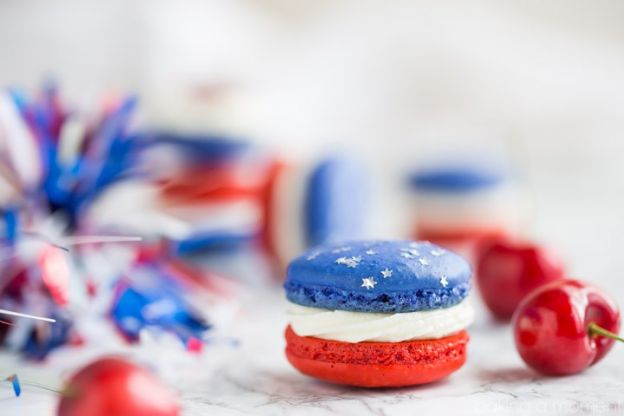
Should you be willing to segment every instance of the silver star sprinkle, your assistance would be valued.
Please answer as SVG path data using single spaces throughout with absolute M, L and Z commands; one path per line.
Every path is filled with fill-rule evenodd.
M 362 278 L 362 283 L 361 287 L 365 287 L 366 289 L 370 289 L 374 288 L 377 283 L 374 279 L 373 277 Z
M 429 266 L 430 264 L 429 260 L 427 258 L 423 257 L 424 258 L 419 258 L 418 261 L 419 261 L 421 265 L 425 266 Z
M 308 261 L 310 261 L 315 259 L 322 253 L 318 251 L 315 252 L 311 253 L 307 258 Z
M 381 273 L 383 278 L 388 278 L 392 276 L 393 272 L 393 271 L 387 268 L 381 271 Z
M 335 260 L 336 263 L 345 265 L 349 268 L 354 268 L 358 266 L 360 261 L 362 260 L 362 256 L 354 256 L 349 258 L 345 257 L 341 257 Z
M 402 248 L 401 250 L 402 252 L 406 252 L 412 255 L 413 256 L 419 256 L 420 254 L 421 253 L 417 250 L 412 248 L 413 249 L 407 248 Z
M 375 250 L 371 249 L 368 250 L 364 253 L 368 255 L 374 255 L 378 253 Z
M 437 250 L 435 249 L 430 251 L 430 254 L 436 257 L 444 255 L 446 253 L 442 250 Z
M 402 252 L 401 255 L 401 257 L 408 259 L 412 259 L 416 257 L 415 256 L 407 252 Z
M 447 287 L 449 283 L 446 277 L 444 275 L 440 280 L 440 284 L 445 288 Z
M 331 251 L 335 254 L 345 252 L 351 250 L 351 247 L 345 246 L 341 246 L 343 247 L 339 247 Z

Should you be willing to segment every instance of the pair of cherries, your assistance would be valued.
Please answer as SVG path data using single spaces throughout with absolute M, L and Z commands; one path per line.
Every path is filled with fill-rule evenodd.
M 485 243 L 478 252 L 476 274 L 478 283 L 484 302 L 496 317 L 502 320 L 512 320 L 517 350 L 526 363 L 539 372 L 550 375 L 566 375 L 580 372 L 596 363 L 606 355 L 616 339 L 622 341 L 617 335 L 620 325 L 620 315 L 617 305 L 607 294 L 593 286 L 577 280 L 566 279 L 564 269 L 559 261 L 543 248 L 529 243 L 519 243 L 504 239 Z
M 566 375 L 580 372 L 599 361 L 608 353 L 615 339 L 623 340 L 616 335 L 620 325 L 620 315 L 616 304 L 608 295 L 596 288 L 580 281 L 565 279 L 564 268 L 552 255 L 540 247 L 500 239 L 483 245 L 477 256 L 477 279 L 484 301 L 495 316 L 503 320 L 513 319 L 516 346 L 521 356 L 528 365 L 540 372 L 552 375 Z M 177 416 L 180 411 L 178 398 L 146 370 L 122 358 L 103 358 L 82 369 L 71 378 L 63 392 L 58 411 L 59 416 L 120 414 L 138 416 Z

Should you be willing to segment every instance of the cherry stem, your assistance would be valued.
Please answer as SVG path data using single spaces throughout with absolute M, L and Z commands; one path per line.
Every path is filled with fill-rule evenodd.
M 616 334 L 601 327 L 592 321 L 588 326 L 588 331 L 590 335 L 596 335 L 611 339 L 622 342 L 624 342 L 624 338 Z
M 33 381 L 25 380 L 20 380 L 21 384 L 25 386 L 33 387 L 38 388 L 52 392 L 61 395 L 65 394 L 63 390 L 60 390 L 50 387 L 47 385 Z
M 46 390 L 60 395 L 64 395 L 66 391 L 56 389 L 49 386 L 45 384 L 34 381 L 26 380 L 19 378 L 17 383 L 20 385 L 38 388 Z M 14 374 L 6 378 L 5 381 L 11 381 L 14 377 L 18 376 Z

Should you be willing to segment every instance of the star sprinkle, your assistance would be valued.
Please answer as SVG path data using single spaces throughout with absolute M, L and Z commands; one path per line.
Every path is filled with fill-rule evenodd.
M 318 251 L 311 253 L 306 259 L 309 261 L 316 259 L 321 253 L 320 251 Z
M 446 253 L 442 250 L 438 250 L 434 249 L 435 250 L 431 250 L 430 253 L 433 256 L 438 257 L 443 255 Z
M 368 255 L 374 255 L 378 253 L 375 250 L 371 249 L 368 250 L 364 253 Z
M 353 256 L 349 258 L 345 257 L 341 257 L 335 260 L 335 263 L 345 265 L 349 268 L 356 268 L 359 264 L 361 262 L 362 258 L 361 256 Z
M 331 252 L 335 254 L 344 252 L 352 250 L 351 249 L 351 247 L 345 246 L 341 246 L 343 247 L 339 247 L 333 250 Z
M 381 273 L 383 278 L 388 278 L 392 276 L 393 272 L 393 271 L 387 268 L 381 271 Z
M 373 277 L 362 278 L 362 283 L 361 287 L 365 287 L 367 289 L 373 289 L 377 283 L 374 279 Z
M 401 251 L 405 253 L 409 253 L 411 255 L 415 257 L 420 255 L 420 253 L 418 250 L 411 248 L 402 248 Z
M 430 264 L 429 260 L 427 258 L 423 257 L 418 259 L 419 263 L 424 266 L 429 266 Z
M 440 280 L 440 284 L 445 288 L 447 287 L 449 283 L 446 277 L 444 275 Z

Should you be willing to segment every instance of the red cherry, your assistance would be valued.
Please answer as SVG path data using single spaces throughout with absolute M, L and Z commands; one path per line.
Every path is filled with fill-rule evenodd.
M 602 359 L 611 348 L 620 326 L 620 316 L 618 308 L 614 301 L 603 292 L 596 288 L 579 281 L 566 279 L 550 283 L 537 289 L 524 299 L 514 314 L 513 320 L 516 348 L 523 359 L 529 366 L 542 373 L 550 375 L 566 375 L 580 372 Z
M 481 246 L 477 257 L 476 278 L 483 299 L 486 305 L 496 317 L 502 320 L 509 320 L 517 306 L 526 295 L 539 286 L 562 278 L 564 273 L 563 266 L 548 252 L 542 247 L 529 243 L 523 243 L 502 239 L 488 241 Z
M 122 358 L 109 357 L 97 360 L 82 369 L 72 376 L 65 389 L 58 408 L 58 416 L 106 416 L 113 415 L 136 416 L 175 416 L 181 413 L 177 397 L 150 372 Z

